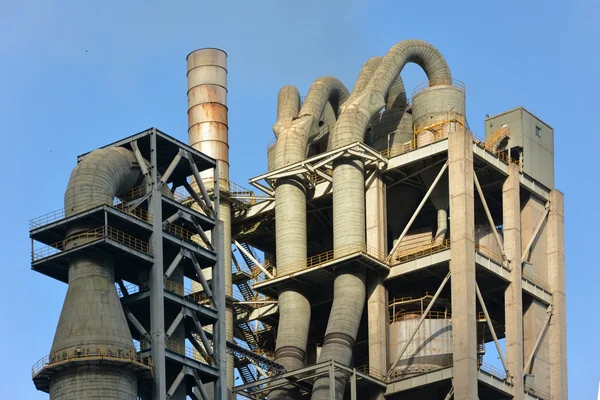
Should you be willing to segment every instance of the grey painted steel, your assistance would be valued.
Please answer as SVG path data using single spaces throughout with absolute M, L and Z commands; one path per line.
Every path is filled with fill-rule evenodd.
M 476 294 L 479 302 L 486 318 L 486 322 L 491 334 L 499 356 L 507 377 L 510 378 L 510 375 L 505 358 L 500 345 L 491 319 L 479 288 L 478 283 L 475 284 L 476 290 Z
M 341 82 L 331 77 L 324 77 L 316 80 L 311 86 L 297 118 L 288 121 L 289 117 L 293 118 L 296 104 L 294 90 L 284 88 L 286 92 L 291 92 L 291 96 L 282 96 L 281 100 L 286 100 L 286 104 L 280 104 L 278 108 L 278 117 L 287 119 L 277 121 L 274 128 L 277 132 L 278 139 L 275 150 L 274 168 L 280 168 L 305 159 L 308 145 L 312 136 L 318 131 L 319 122 L 327 104 L 331 104 L 336 115 L 340 105 L 349 97 L 349 92 Z M 295 177 L 278 179 L 275 191 L 276 245 L 278 274 L 282 275 L 300 270 L 305 266 L 307 254 L 306 211 L 306 189 L 302 180 Z M 293 285 L 286 285 L 279 293 L 280 318 L 275 351 L 276 360 L 285 366 L 288 371 L 303 367 L 311 312 L 310 303 L 301 290 Z M 285 387 L 270 394 L 273 399 L 285 399 L 294 397 L 293 389 Z
M 69 262 L 69 285 L 55 335 L 50 356 L 60 353 L 72 352 L 79 348 L 106 348 L 115 353 L 134 351 L 132 338 L 114 283 L 114 261 L 107 256 L 89 255 L 74 255 Z M 111 204 L 115 196 L 124 194 L 139 181 L 141 176 L 139 168 L 135 168 L 136 158 L 131 151 L 121 148 L 95 150 L 89 154 L 73 169 L 65 195 L 65 216 L 69 217 L 96 205 Z M 98 365 L 88 367 L 68 369 L 51 379 L 50 385 L 51 398 L 58 400 L 68 400 L 78 398 L 100 398 L 135 399 L 137 392 L 137 378 L 133 372 L 124 372 L 119 379 L 114 379 L 118 372 L 114 367 Z M 78 224 L 70 227 L 67 231 L 67 238 L 97 227 Z M 87 239 L 77 239 L 80 245 Z
M 418 323 L 415 327 L 413 331 L 409 336 L 394 362 L 393 362 L 387 375 L 388 380 L 404 354 L 410 343 L 418 331 L 421 325 L 426 318 L 429 312 L 437 300 L 443 289 L 450 278 L 452 272 L 448 272 L 448 273 L 440 285 L 426 309 L 423 313 Z
M 345 105 L 332 133 L 330 142 L 331 148 L 335 149 L 354 142 L 363 142 L 366 130 L 372 119 L 386 104 L 386 97 L 393 83 L 406 63 L 415 62 L 423 67 L 430 80 L 432 86 L 451 83 L 451 75 L 445 60 L 434 47 L 424 42 L 411 40 L 398 43 L 384 57 L 363 91 Z M 334 252 L 350 247 L 362 247 L 365 243 L 365 205 L 364 164 L 362 160 L 353 156 L 338 157 L 333 163 L 333 232 Z M 320 358 L 324 360 L 331 359 L 349 366 L 365 300 L 365 272 L 359 269 L 338 270 L 334 285 L 334 298 L 323 347 Z M 312 400 L 326 399 L 328 395 L 326 383 L 322 377 L 314 382 Z M 346 377 L 340 377 L 336 382 L 336 396 L 343 397 Z
M 164 400 L 167 392 L 166 373 L 166 360 L 165 347 L 166 339 L 165 332 L 164 281 L 162 224 L 154 223 L 150 241 L 154 254 L 154 262 L 150 272 L 149 282 L 150 290 L 150 317 L 151 323 L 150 334 L 152 339 L 151 354 L 153 362 L 153 400 Z M 151 190 L 152 194 L 148 201 L 148 209 L 156 222 L 163 221 L 162 215 L 161 192 L 158 184 L 159 180 L 157 168 L 151 168 L 151 178 L 153 185 Z M 153 128 L 150 138 L 151 165 L 158 165 L 157 155 L 158 151 L 156 132 Z

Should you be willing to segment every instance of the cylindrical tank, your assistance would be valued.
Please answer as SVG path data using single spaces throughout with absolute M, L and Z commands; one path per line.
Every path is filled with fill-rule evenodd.
M 219 171 L 219 186 L 222 193 L 230 192 L 229 173 L 228 118 L 227 99 L 227 55 L 223 50 L 212 48 L 206 48 L 194 51 L 187 56 L 188 106 L 188 127 L 189 143 L 192 147 L 217 160 Z M 223 224 L 224 268 L 225 294 L 231 298 L 232 293 L 231 223 L 231 205 L 225 197 L 220 200 L 219 217 Z M 233 309 L 229 305 L 226 311 L 226 336 L 227 340 L 233 341 Z M 234 384 L 234 356 L 227 354 L 227 384 L 230 389 Z M 201 171 L 201 176 L 208 188 L 212 187 L 213 170 Z M 192 290 L 201 290 L 199 285 L 193 285 Z
M 459 129 L 460 124 L 464 125 L 465 107 L 465 94 L 464 85 L 457 81 L 454 85 L 441 85 L 429 87 L 423 86 L 419 86 L 413 94 L 413 121 L 418 147 L 424 146 L 447 137 L 449 132 Z M 462 120 L 462 122 L 457 122 L 457 120 Z
M 452 327 L 450 315 L 442 312 L 433 312 L 432 316 L 436 318 L 426 318 L 415 335 L 398 363 L 394 373 L 404 375 L 408 375 L 441 368 L 450 365 L 452 350 Z M 390 362 L 393 362 L 402 350 L 417 325 L 421 316 L 420 312 L 399 314 L 389 326 L 389 348 Z

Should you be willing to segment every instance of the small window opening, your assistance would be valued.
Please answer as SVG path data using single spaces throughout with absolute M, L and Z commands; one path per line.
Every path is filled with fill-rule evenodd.
M 538 126 L 535 127 L 535 132 L 536 136 L 541 138 L 541 128 Z

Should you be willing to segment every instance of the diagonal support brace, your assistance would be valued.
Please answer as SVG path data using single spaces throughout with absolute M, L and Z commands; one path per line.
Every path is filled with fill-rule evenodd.
M 506 260 L 505 252 L 504 250 L 504 246 L 500 237 L 498 233 L 490 212 L 484 195 L 475 171 L 473 171 L 474 180 L 476 188 L 482 203 L 491 228 L 493 232 L 500 249 L 502 253 L 503 260 Z
M 530 239 L 522 253 L 522 257 L 521 262 L 527 261 L 529 253 L 533 244 L 536 239 L 541 228 L 549 213 L 550 209 L 550 202 L 547 202 L 545 206 L 545 211 L 540 217 L 537 224 L 535 229 L 532 234 Z
M 164 280 L 166 281 L 177 267 L 183 258 L 185 254 L 186 250 L 182 249 L 180 251 L 175 257 L 167 269 L 164 274 Z
M 201 380 L 196 371 L 192 370 L 191 373 L 194 379 L 199 392 L 203 400 L 209 400 L 208 394 L 207 393 Z
M 212 357 L 214 353 L 213 354 L 213 349 L 209 342 L 205 332 L 204 331 L 195 312 L 191 310 L 189 310 L 188 314 L 192 317 L 195 329 L 197 334 L 199 335 L 203 345 L 208 355 Z
M 188 369 L 187 367 L 183 367 L 181 371 L 177 376 L 173 382 L 167 393 L 167 397 L 166 395 L 167 400 L 170 399 L 178 388 L 187 373 Z
M 189 164 L 193 174 L 196 183 L 200 190 L 205 204 L 208 208 L 212 216 L 216 219 L 216 213 L 212 207 L 212 203 L 203 182 L 197 167 L 192 157 L 188 157 Z
M 201 267 L 195 256 L 190 252 L 188 252 L 188 256 L 191 260 L 194 266 L 196 274 L 206 295 L 210 299 L 212 306 L 216 307 L 212 292 L 204 275 Z
M 486 306 L 479 288 L 478 284 L 476 282 L 476 292 L 478 300 L 482 308 L 485 315 L 487 324 L 492 336 L 498 353 L 507 377 L 512 377 L 509 372 L 502 350 L 499 343 L 490 317 Z
M 536 356 L 543 338 L 549 326 L 553 313 L 552 306 L 548 306 L 547 313 L 547 318 L 545 323 L 538 335 L 535 342 L 530 355 L 527 360 L 524 370 L 525 375 L 528 374 L 531 367 L 534 359 Z
M 163 187 L 166 183 L 177 166 L 183 156 L 183 150 L 180 149 L 176 155 L 167 168 L 165 172 L 162 176 L 158 184 L 159 189 Z
M 124 307 L 125 315 L 126 313 L 127 318 L 132 324 L 144 339 L 149 343 L 151 343 L 151 337 L 150 335 L 139 321 L 133 314 L 129 309 Z
M 131 142 L 131 146 L 134 152 L 135 157 L 144 178 L 144 181 L 149 185 L 152 183 L 150 175 L 146 161 L 143 157 L 140 151 L 136 139 L 136 141 Z
M 403 231 L 390 252 L 386 258 L 386 263 L 390 262 L 393 255 L 397 250 L 401 244 L 402 240 L 407 233 L 410 228 L 424 205 L 433 191 L 439 181 L 446 170 L 449 164 L 447 159 L 440 171 L 433 182 L 428 190 Z
M 234 243 L 239 250 L 243 253 L 262 271 L 265 275 L 271 279 L 275 278 L 274 277 L 261 263 L 257 261 L 255 257 L 242 246 L 241 245 L 237 240 L 234 240 Z
M 178 315 L 177 315 L 165 334 L 165 342 L 167 342 L 169 338 L 174 332 L 177 328 L 183 319 L 186 313 L 184 309 L 182 309 Z
M 396 359 L 391 366 L 386 378 L 389 379 L 393 371 L 396 367 L 402 356 L 403 356 L 414 337 L 420 328 L 420 327 L 438 298 L 451 276 L 450 270 L 440 285 L 434 296 L 426 309 L 423 313 L 417 325 L 402 348 L 399 354 Z

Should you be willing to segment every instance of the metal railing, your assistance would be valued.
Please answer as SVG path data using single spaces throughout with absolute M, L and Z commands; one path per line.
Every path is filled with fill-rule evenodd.
M 465 84 L 459 80 L 453 79 L 449 83 L 447 78 L 434 78 L 421 83 L 413 90 L 412 95 L 413 98 L 419 93 L 424 90 L 433 86 L 445 85 L 449 85 L 454 86 L 463 90 L 464 93 L 465 88 Z
M 389 159 L 418 149 L 417 141 L 416 138 L 412 140 L 407 142 L 395 144 L 389 148 L 379 151 L 379 154 Z M 447 139 L 447 135 L 445 135 L 441 132 L 434 132 L 433 137 L 430 141 L 419 147 L 424 147 L 431 144 Z M 388 133 L 390 135 L 395 133 L 399 131 L 395 131 Z
M 389 321 L 390 325 L 392 323 L 414 319 L 420 319 L 424 312 L 418 311 L 406 311 L 404 312 L 398 312 L 395 314 L 390 316 Z M 427 314 L 426 319 L 444 319 L 451 320 L 451 312 L 447 311 L 429 311 Z
M 430 245 L 413 248 L 400 253 L 395 256 L 396 261 L 401 262 L 405 262 L 410 261 L 445 250 L 450 248 L 450 239 L 445 239 L 442 243 L 438 245 L 432 242 Z
M 472 133 L 474 143 L 479 147 L 494 155 L 503 162 L 508 165 L 512 163 L 520 166 L 520 160 L 511 158 L 507 151 L 499 151 L 490 139 L 486 140 Z
M 347 256 L 360 253 L 373 257 L 382 262 L 386 259 L 386 255 L 372 247 L 366 244 L 360 245 L 350 245 L 337 249 L 333 249 L 307 258 L 305 262 L 295 264 L 289 268 L 291 269 L 300 270 L 300 269 L 317 267 L 331 261 Z
M 44 356 L 32 366 L 32 377 L 34 377 L 46 367 L 51 367 L 58 364 L 80 360 L 84 361 L 101 360 L 112 360 L 128 362 L 152 369 L 152 362 L 149 356 L 142 357 L 133 349 L 127 350 L 103 347 L 81 348 L 81 347 L 70 351 L 58 353 L 49 356 Z
M 29 222 L 29 229 L 32 230 L 55 222 L 66 218 L 67 217 L 65 208 L 61 208 L 50 212 L 32 219 Z M 152 223 L 152 215 L 145 210 L 140 208 L 130 208 L 116 199 L 113 204 L 109 206 L 145 222 Z M 85 205 L 81 205 L 81 207 L 75 207 L 78 211 L 69 215 L 72 216 L 88 211 L 98 206 L 88 207 Z
M 479 369 L 502 380 L 506 380 L 507 379 L 506 375 L 506 371 L 497 368 L 485 363 L 481 363 L 479 366 Z
M 179 238 L 193 243 L 206 249 L 210 250 L 209 246 L 205 243 L 202 240 L 198 234 L 190 231 L 178 225 L 172 224 L 168 224 L 163 227 L 164 231 L 170 233 Z
M 526 392 L 534 396 L 547 400 L 553 400 L 554 398 L 551 394 L 547 392 L 537 388 L 531 385 L 525 384 L 525 392 Z
M 416 140 L 418 134 L 425 131 L 436 131 L 440 129 L 445 125 L 449 123 L 458 123 L 464 127 L 466 124 L 465 115 L 456 111 L 451 111 L 432 117 L 427 120 L 413 125 L 413 133 Z
M 165 349 L 171 351 L 187 358 L 192 359 L 199 362 L 204 363 L 210 364 L 212 360 L 208 359 L 209 360 L 205 359 L 195 348 L 186 346 L 182 343 L 177 343 L 171 340 L 168 340 L 165 345 Z
M 178 283 L 169 280 L 164 281 L 164 289 L 168 291 L 178 295 L 184 297 L 197 303 L 205 305 L 209 303 L 209 299 L 204 292 L 198 291 L 194 291 L 188 288 L 186 288 L 182 285 Z
M 75 248 L 80 245 L 92 243 L 106 238 L 114 241 L 129 248 L 146 254 L 151 255 L 151 250 L 149 244 L 128 234 L 110 227 L 103 226 L 70 237 L 64 240 L 55 243 L 32 251 L 32 262 L 46 258 L 66 250 Z
M 123 297 L 129 295 L 135 294 L 140 292 L 140 287 L 137 285 L 133 284 L 129 284 L 125 285 L 126 294 L 117 283 L 115 286 L 117 293 L 119 297 Z
M 367 364 L 356 367 L 356 371 L 372 377 L 379 380 L 384 381 L 386 380 L 386 372 L 380 370 Z
M 547 292 L 551 292 L 551 288 L 549 284 L 532 274 L 527 272 L 523 271 L 522 276 L 524 279 L 528 281 L 534 285 L 539 287 L 547 291 Z
M 508 270 L 510 270 L 510 269 L 506 263 L 505 265 L 502 255 L 497 253 L 493 251 L 489 248 L 485 246 L 476 243 L 475 248 L 476 252 L 492 260 L 498 264 L 502 266 Z

